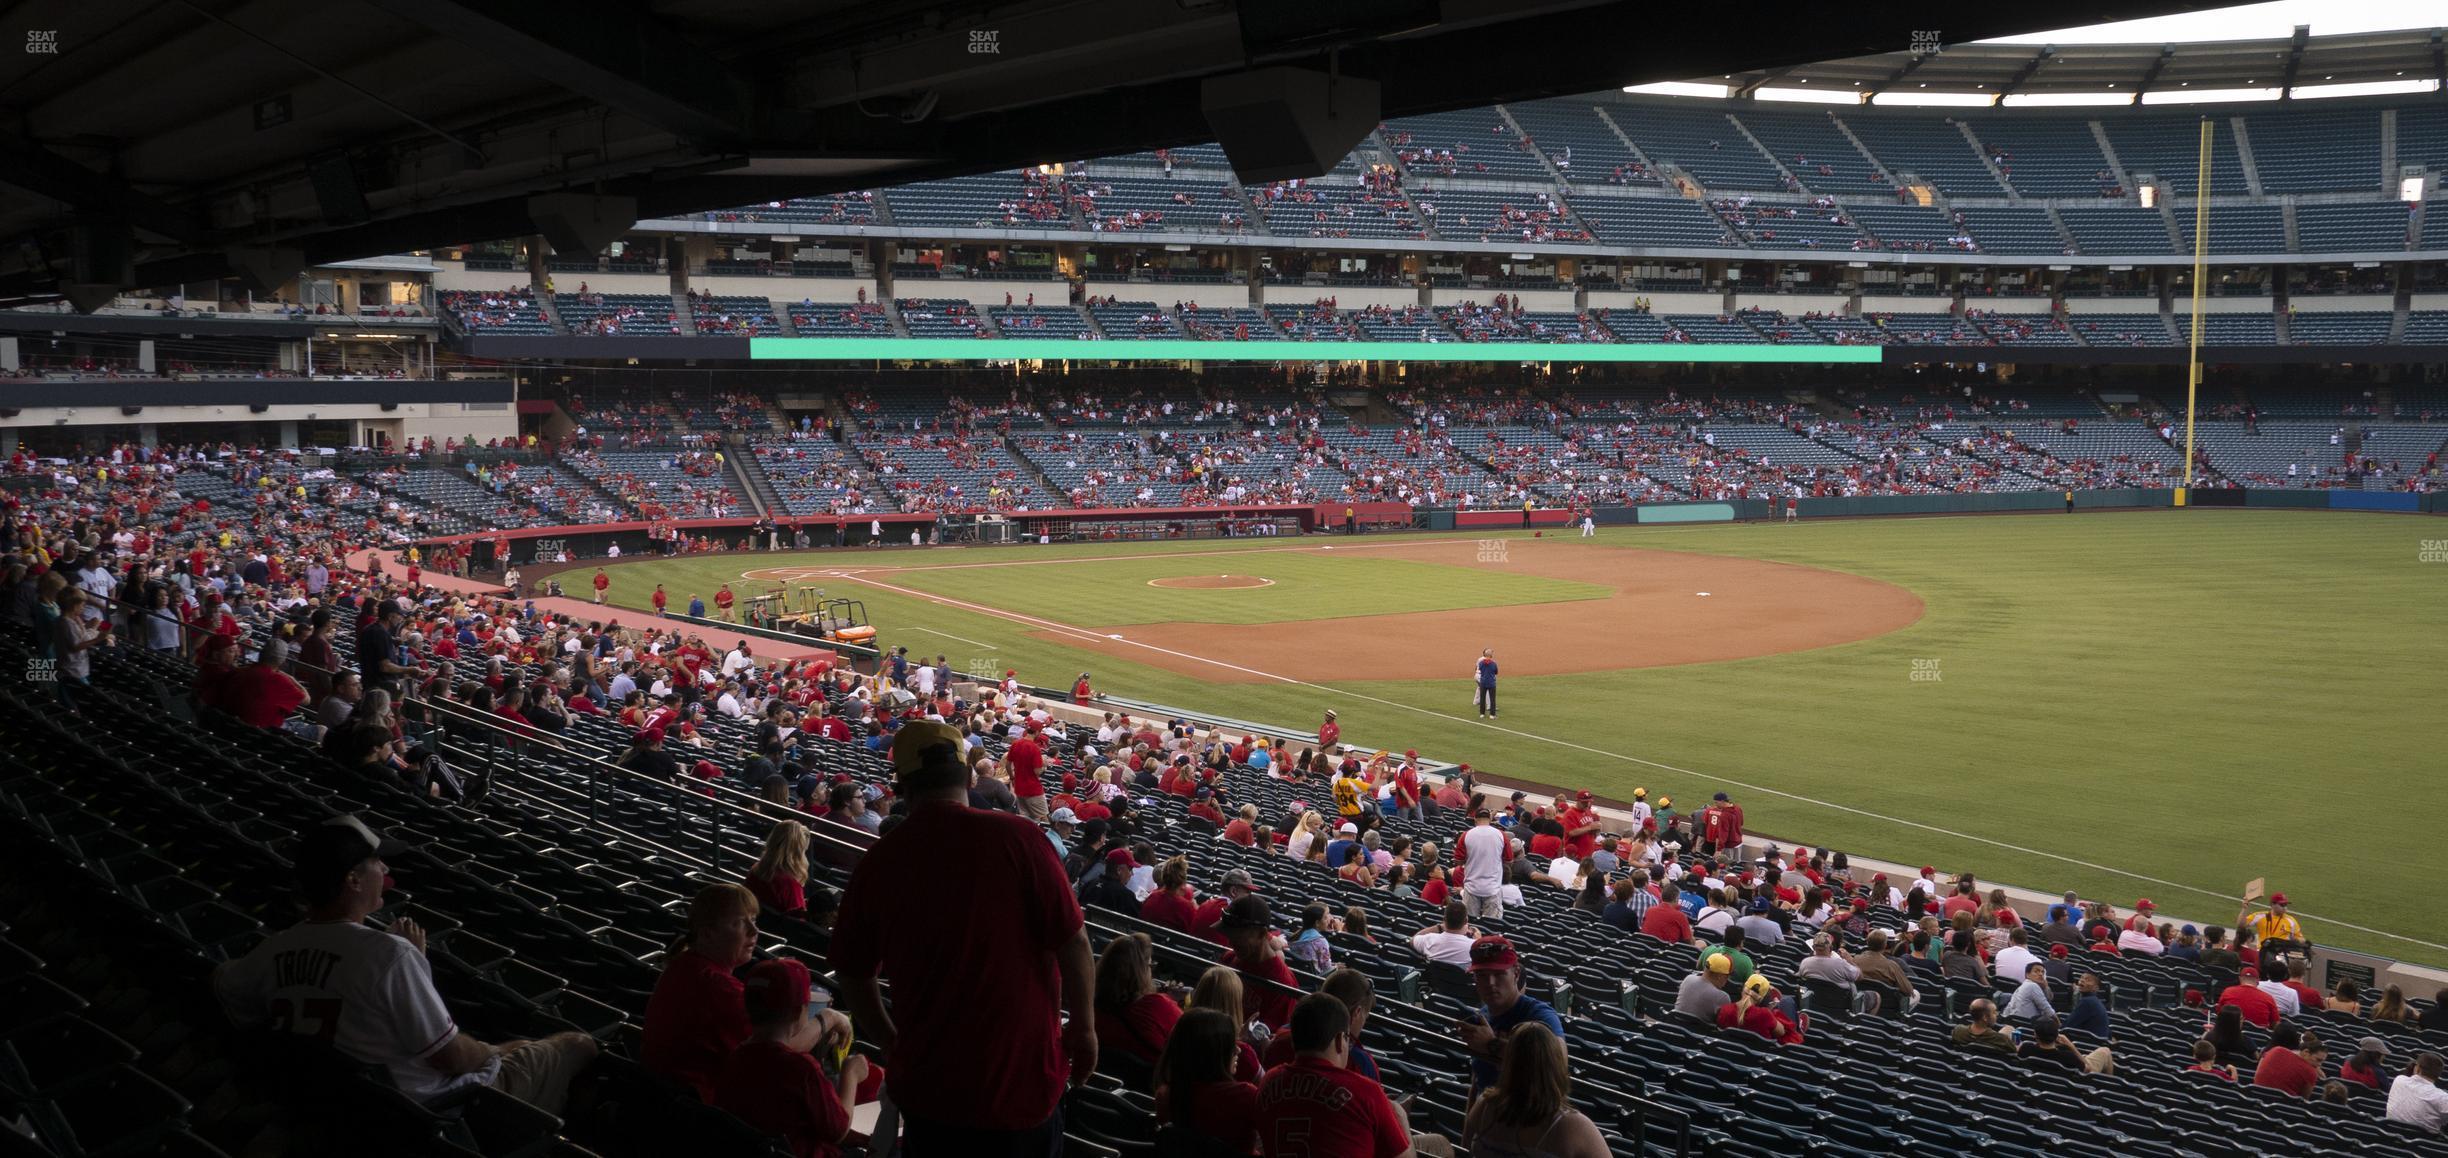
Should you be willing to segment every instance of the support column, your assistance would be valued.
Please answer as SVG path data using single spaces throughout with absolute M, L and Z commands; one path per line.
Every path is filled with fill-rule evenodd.
M 284 420 L 279 425 L 280 445 L 282 449 L 296 449 L 299 445 L 299 423 L 294 420 Z
M 156 341 L 150 339 L 144 339 L 139 342 L 137 354 L 137 368 L 144 373 L 155 373 L 157 369 L 156 361 L 157 355 Z
M 158 430 L 158 424 L 152 423 L 138 423 L 137 428 L 137 440 L 140 446 L 147 449 L 155 449 L 159 447 Z

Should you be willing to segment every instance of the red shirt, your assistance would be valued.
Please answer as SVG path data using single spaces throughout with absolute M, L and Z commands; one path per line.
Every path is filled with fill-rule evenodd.
M 1950 924 L 1958 912 L 1978 912 L 1980 903 L 1975 897 L 1956 895 L 1947 898 L 1941 907 L 1942 920 Z
M 1449 901 L 1449 887 L 1442 877 L 1430 877 L 1418 887 L 1419 899 L 1430 906 L 1442 906 Z
M 665 610 L 668 601 L 666 593 L 658 588 L 652 595 L 651 603 L 657 611 Z
M 1046 795 L 1040 776 L 1040 771 L 1043 765 L 1043 751 L 1033 737 L 1025 735 L 1009 744 L 1008 758 L 1012 772 L 1012 785 L 1015 797 L 1025 799 Z
M 599 573 L 593 577 L 593 585 L 596 590 L 602 591 L 608 588 L 610 581 L 607 574 Z
M 2295 1050 L 2282 1047 L 2271 1047 L 2262 1054 L 2253 1079 L 2253 1085 L 2277 1089 L 2298 1097 L 2307 1095 L 2320 1083 L 2321 1071 L 2308 1062 Z
M 1689 919 L 1676 904 L 1660 902 L 1651 906 L 1643 917 L 1640 930 L 1644 934 L 1672 943 L 1689 943 L 1692 938 L 1692 927 Z
M 1262 980 L 1297 989 L 1298 983 L 1281 954 L 1271 956 L 1263 963 L 1254 967 L 1242 967 L 1235 952 L 1228 951 L 1220 964 L 1240 970 L 1244 983 L 1244 1005 L 1272 1030 L 1288 1027 L 1297 996 L 1262 985 Z
M 735 595 L 726 587 L 716 592 L 715 602 L 718 607 L 727 609 L 735 603 Z
M 1012 1131 L 1040 1126 L 1053 1114 L 1069 1069 L 1059 1041 L 1061 998 L 1055 951 L 1082 929 L 1082 914 L 1063 867 L 1042 832 L 1024 818 L 948 804 L 914 806 L 902 823 L 863 855 L 843 895 L 830 958 L 838 974 L 883 977 L 892 983 L 898 1038 L 888 1058 L 888 1087 L 896 1103 L 916 1116 L 965 1130 Z M 982 981 L 993 988 L 996 1017 L 978 1018 L 974 1004 Z
M 647 1008 L 642 1059 L 648 1070 L 692 1086 L 703 1100 L 712 1101 L 714 1082 L 728 1056 L 750 1036 L 744 1001 L 744 986 L 726 967 L 696 952 L 685 950 L 669 957 Z
M 765 910 L 791 916 L 803 916 L 806 907 L 803 883 L 779 871 L 768 877 L 759 877 L 751 872 L 743 882 Z
M 1248 821 L 1236 817 L 1226 824 L 1223 836 L 1225 840 L 1246 847 L 1254 847 L 1256 842 L 1255 831 Z
M 1595 812 L 1575 806 L 1566 810 L 1560 820 L 1567 832 L 1565 846 L 1574 860 L 1586 860 L 1596 848 L 1598 837 L 1596 830 L 1580 835 L 1570 835 L 1575 829 L 1597 822 Z
M 1219 944 L 1226 943 L 1219 931 L 1220 922 L 1229 903 L 1227 897 L 1219 896 L 1210 899 L 1198 907 L 1194 914 L 1188 931 L 1201 938 Z
M 1197 914 L 1197 908 L 1187 887 L 1176 890 L 1160 890 L 1149 895 L 1141 904 L 1140 914 L 1141 920 L 1190 933 Z
M 1767 1006 L 1756 1005 L 1738 1015 L 1741 1008 L 1738 1004 L 1729 1004 L 1719 1008 L 1716 1017 L 1720 1028 L 1741 1028 L 1749 1030 L 1772 1042 L 1780 1044 L 1800 1044 L 1803 1039 L 1799 1024 L 1785 1017 L 1780 1010 Z
M 1378 1082 L 1318 1058 L 1301 1058 L 1270 1073 L 1259 1089 L 1256 1123 L 1265 1153 L 1283 1158 L 1390 1158 L 1410 1148 L 1410 1138 Z
M 1225 824 L 1225 818 L 1221 811 L 1211 802 L 1202 801 L 1192 805 L 1186 810 L 1189 815 L 1199 817 L 1219 826 Z
M 1409 806 L 1420 803 L 1420 782 L 1416 769 L 1406 764 L 1397 776 L 1395 796 L 1398 806 Z
M 1551 858 L 1560 854 L 1565 846 L 1562 838 L 1548 834 L 1534 834 L 1529 841 L 1529 852 L 1534 855 Z
M 1073 692 L 1073 701 L 1075 705 L 1085 705 L 1090 703 L 1092 698 L 1092 690 L 1087 679 L 1076 682 Z
M 222 705 L 251 727 L 266 729 L 276 728 L 305 701 L 306 693 L 293 681 L 281 673 L 258 664 L 249 664 L 231 671 L 216 691 Z
M 1331 748 L 1339 741 L 1341 730 L 1339 724 L 1333 721 L 1326 721 L 1320 728 L 1318 734 L 1319 745 L 1321 749 Z
M 1189 1099 L 1190 1120 L 1184 1124 L 1195 1132 L 1220 1141 L 1237 1153 L 1254 1156 L 1259 1152 L 1253 1123 L 1258 1119 L 1259 1087 L 1241 1080 L 1206 1083 L 1192 1091 Z M 1160 1090 L 1156 1100 L 1156 1116 L 1159 1123 L 1171 1123 L 1174 1099 L 1168 1090 Z
M 1119 1014 L 1099 1009 L 1095 1018 L 1100 1049 L 1112 1048 L 1152 1066 L 1158 1061 L 1174 1027 L 1182 1015 L 1182 1009 L 1172 998 L 1160 993 L 1148 993 Z
M 2273 997 L 2249 983 L 2240 983 L 2223 990 L 2215 1004 L 2219 1006 L 2233 1005 L 2239 1008 L 2242 1018 L 2246 1021 L 2265 1028 L 2275 1025 L 2280 1018 L 2280 1010 Z
M 840 1153 L 837 1145 L 852 1125 L 838 1098 L 837 1087 L 812 1056 L 771 1041 L 750 1041 L 732 1052 L 718 1073 L 711 1103 L 763 1132 L 785 1136 L 797 1158 L 832 1158 Z

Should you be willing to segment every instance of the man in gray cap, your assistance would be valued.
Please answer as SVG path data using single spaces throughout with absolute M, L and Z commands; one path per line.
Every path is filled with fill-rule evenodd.
M 390 880 L 387 859 L 405 854 L 404 845 L 382 838 L 354 816 L 342 815 L 303 832 L 291 857 L 298 883 L 309 905 L 304 921 L 263 941 L 245 957 L 218 967 L 212 980 L 216 994 L 235 1022 L 321 1039 L 356 1062 L 384 1065 L 400 1092 L 424 1104 L 472 1085 L 489 1085 L 553 1114 L 561 1113 L 570 1080 L 597 1055 L 597 1043 L 584 1033 L 568 1032 L 537 1040 L 489 1045 L 460 1031 L 433 985 L 423 929 L 403 917 L 381 931 L 364 922 L 381 907 Z

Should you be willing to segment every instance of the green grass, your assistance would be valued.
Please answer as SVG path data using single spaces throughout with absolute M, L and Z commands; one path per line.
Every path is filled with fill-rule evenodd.
M 1320 553 L 1273 552 L 1241 560 L 1216 556 L 1181 558 L 1163 555 L 1017 567 L 969 567 L 911 571 L 883 578 L 890 583 L 987 606 L 1006 607 L 1072 624 L 1108 626 L 1170 622 L 1249 624 L 1604 598 L 1614 594 L 1608 587 L 1513 572 L 1377 557 L 1358 551 L 1347 557 Z M 1150 587 L 1151 579 L 1228 574 L 1274 579 L 1274 586 L 1213 590 Z
M 2292 895 L 2317 940 L 2438 963 L 2448 950 L 2341 927 L 2348 922 L 2429 942 L 2446 940 L 2421 882 L 2448 875 L 2448 842 L 2439 837 L 2435 672 L 2448 647 L 2447 565 L 2417 563 L 2418 545 L 2442 524 L 2397 516 L 2278 511 L 2161 512 L 1609 529 L 1594 541 L 1548 539 L 1529 550 L 1604 550 L 1621 545 L 1761 558 L 1858 573 L 1910 588 L 1927 602 L 1925 618 L 1906 629 L 1856 644 L 1740 661 L 1505 681 L 1502 730 L 1472 719 L 1461 679 L 1306 686 L 1216 683 L 1029 637 L 1021 624 L 874 590 L 861 593 L 889 642 L 1006 667 L 1049 686 L 1091 669 L 1101 690 L 1190 709 L 1302 727 L 1334 706 L 1351 740 L 1469 762 L 1496 775 L 1625 795 L 1636 785 L 1694 806 L 1721 787 L 1741 799 L 1757 831 L 1903 861 L 1976 869 L 1984 878 L 2129 902 L 2145 894 L 2176 915 L 2223 923 L 2244 880 L 2262 875 Z M 1228 558 L 930 573 L 976 577 L 960 598 L 1073 622 L 1114 622 L 1153 572 L 1276 574 L 1286 559 L 1315 560 L 1317 583 L 1332 586 L 1353 557 L 1277 555 L 1244 565 Z M 802 555 L 618 564 L 615 595 L 637 607 L 659 577 L 681 605 L 692 582 L 710 594 L 716 577 Z M 1167 544 L 963 551 L 961 562 L 1165 552 Z M 951 554 L 853 553 L 854 565 L 949 562 Z M 1394 611 L 1381 584 L 1354 571 L 1352 586 L 1374 611 Z M 1290 545 L 1282 540 L 1172 547 L 1205 551 Z M 1915 681 L 1916 660 L 1939 678 Z

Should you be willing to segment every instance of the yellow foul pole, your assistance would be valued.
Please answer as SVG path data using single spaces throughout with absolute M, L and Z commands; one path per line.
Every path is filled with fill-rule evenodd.
M 2195 241 L 2191 294 L 2191 315 L 2188 357 L 2188 390 L 2186 398 L 2186 434 L 2184 456 L 2184 491 L 2177 502 L 2184 503 L 2193 484 L 2195 457 L 2195 411 L 2201 376 L 2200 349 L 2204 325 L 2203 309 L 2213 133 L 2215 122 L 2205 117 L 2200 122 L 2197 171 Z

